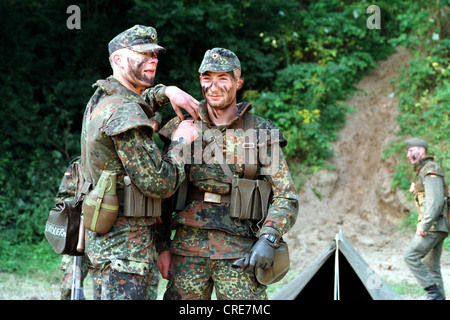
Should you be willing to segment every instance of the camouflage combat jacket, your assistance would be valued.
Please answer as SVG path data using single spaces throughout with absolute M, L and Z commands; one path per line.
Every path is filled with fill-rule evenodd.
M 176 212 L 172 219 L 172 228 L 178 228 L 171 245 L 171 251 L 176 254 L 183 255 L 209 257 L 213 259 L 227 259 L 238 258 L 250 250 L 255 240 L 255 232 L 260 234 L 267 233 L 274 234 L 279 238 L 293 227 L 296 220 L 298 208 L 298 197 L 286 162 L 280 149 L 280 157 L 278 170 L 275 175 L 259 176 L 259 179 L 264 179 L 270 182 L 274 193 L 267 217 L 263 224 L 256 231 L 246 223 L 240 223 L 229 216 L 229 203 L 214 203 L 199 201 L 188 201 L 186 207 L 180 212 Z M 191 158 L 186 165 L 186 174 L 191 187 L 204 191 L 225 195 L 230 193 L 232 181 L 223 171 L 218 163 L 206 163 L 203 158 L 200 165 L 197 157 L 200 151 L 195 149 L 199 141 L 194 141 L 191 145 Z M 226 141 L 227 130 L 231 129 L 235 130 L 243 128 L 243 115 L 252 108 L 248 102 L 238 103 L 238 115 L 232 120 L 230 124 L 216 127 L 210 123 L 206 107 L 206 103 L 204 99 L 200 104 L 198 110 L 202 125 L 197 125 L 205 130 L 213 128 L 222 135 L 222 139 L 216 139 L 219 147 L 223 148 L 223 141 L 226 142 L 224 157 L 226 159 L 242 157 L 237 151 L 236 140 L 231 143 Z M 169 121 L 159 133 L 162 139 L 168 141 L 181 120 L 177 117 Z M 235 177 L 244 177 L 244 166 L 243 161 L 227 161 L 232 172 Z M 277 128 L 270 120 L 255 116 L 255 129 L 265 129 L 270 130 Z M 272 143 L 278 142 L 281 146 L 285 146 L 287 142 L 284 136 L 280 132 Z M 207 146 L 204 135 L 200 144 L 203 152 Z M 262 167 L 258 164 L 258 174 Z M 265 144 L 264 140 L 258 143 Z
M 447 213 L 443 209 L 443 201 L 445 185 L 444 174 L 442 169 L 434 160 L 432 156 L 427 156 L 414 165 L 414 170 L 416 173 L 414 197 L 415 202 L 419 215 L 419 225 L 423 230 L 449 232 Z M 425 189 L 425 180 L 427 177 L 431 179 L 439 179 L 440 181 L 435 188 L 430 188 L 430 194 L 426 194 Z
M 132 181 L 145 196 L 156 198 L 164 198 L 169 196 L 173 193 L 185 176 L 184 169 L 184 163 L 171 156 L 171 150 L 179 143 L 173 143 L 169 149 L 166 155 L 162 155 L 152 137 L 153 131 L 149 117 L 153 116 L 155 110 L 140 96 L 129 90 L 112 77 L 105 80 L 100 80 L 93 86 L 97 88 L 87 105 L 83 120 L 81 139 L 81 156 L 83 176 L 95 186 L 103 170 L 111 170 L 117 174 L 117 190 L 121 189 L 124 185 L 123 180 L 125 175 L 129 175 Z M 153 233 L 149 227 L 154 223 L 154 218 L 132 218 L 121 216 L 121 208 L 119 208 L 119 216 L 114 225 L 109 232 L 103 235 L 87 231 L 86 244 L 86 252 L 94 266 L 101 269 L 110 263 L 112 268 L 120 272 L 127 272 L 141 274 L 146 274 L 154 256 Z M 161 107 L 165 101 L 164 86 L 159 85 L 147 92 L 148 100 L 153 103 L 153 107 Z

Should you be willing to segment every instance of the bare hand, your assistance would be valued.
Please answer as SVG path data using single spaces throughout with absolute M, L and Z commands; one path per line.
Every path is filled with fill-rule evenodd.
M 418 227 L 416 231 L 416 235 L 419 236 L 423 237 L 426 236 L 426 232 L 425 230 Z
M 158 257 L 158 261 L 157 265 L 159 270 L 161 274 L 164 279 L 169 280 L 170 278 L 171 257 L 171 252 L 169 251 L 164 251 L 160 253 Z
M 196 126 L 193 120 L 185 120 L 181 122 L 172 136 L 172 141 L 177 141 L 180 137 L 184 137 L 184 138 L 188 144 L 192 143 L 198 136 L 198 131 Z
M 198 108 L 199 102 L 189 94 L 175 86 L 167 86 L 165 92 L 166 96 L 169 98 L 175 112 L 180 119 L 184 121 L 184 117 L 182 113 L 182 108 L 186 111 L 191 115 L 194 120 L 198 120 Z

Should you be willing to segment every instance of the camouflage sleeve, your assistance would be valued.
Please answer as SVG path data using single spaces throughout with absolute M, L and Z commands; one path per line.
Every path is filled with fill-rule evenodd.
M 117 152 L 126 171 L 135 185 L 139 188 L 141 192 L 147 196 L 154 198 L 166 198 L 173 194 L 185 177 L 184 162 L 182 157 L 176 156 L 177 146 L 176 142 L 172 143 L 165 155 L 162 154 L 153 139 L 149 137 L 144 126 L 136 129 L 129 130 L 121 134 L 112 137 L 116 147 Z
M 271 152 L 271 161 L 262 167 L 262 173 L 266 171 L 265 179 L 272 184 L 273 196 L 271 205 L 269 206 L 268 215 L 260 231 L 260 234 L 275 234 L 279 238 L 281 237 L 292 228 L 296 220 L 298 212 L 298 197 L 288 166 L 281 149 L 278 144 L 274 144 L 278 149 L 279 153 Z
M 166 86 L 162 84 L 159 84 L 155 86 L 144 90 L 141 96 L 151 107 L 154 113 L 155 112 L 159 111 L 171 101 L 168 98 L 165 94 Z
M 437 175 L 431 174 L 426 176 L 424 181 L 425 191 L 425 199 L 424 206 L 423 217 L 419 224 L 419 227 L 424 230 L 429 230 L 433 224 L 433 222 L 437 221 L 442 212 L 444 201 L 444 186 L 442 177 Z

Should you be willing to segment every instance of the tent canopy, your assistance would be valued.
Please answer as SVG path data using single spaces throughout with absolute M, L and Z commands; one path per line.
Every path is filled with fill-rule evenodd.
M 329 300 L 401 300 L 402 298 L 378 276 L 368 264 L 363 259 L 340 231 L 329 245 L 313 263 L 309 266 L 298 276 L 284 287 L 271 298 L 273 300 L 310 300 L 314 299 Z

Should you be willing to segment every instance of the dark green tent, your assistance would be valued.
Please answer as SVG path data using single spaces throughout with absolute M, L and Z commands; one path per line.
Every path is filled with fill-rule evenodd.
M 401 300 L 402 298 L 378 276 L 362 258 L 340 231 L 335 238 L 316 260 L 309 266 L 298 276 L 270 298 L 273 300 L 315 300 L 319 299 L 324 300 Z

